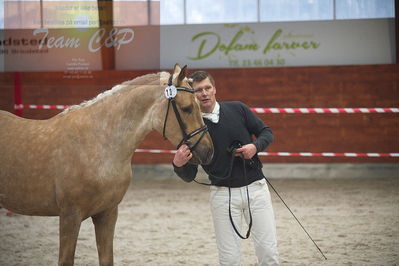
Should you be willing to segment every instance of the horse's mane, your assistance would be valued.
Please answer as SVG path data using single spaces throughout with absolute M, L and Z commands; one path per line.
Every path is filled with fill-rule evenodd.
M 160 72 L 156 74 L 149 74 L 137 77 L 131 80 L 123 82 L 121 85 L 160 85 L 161 83 L 161 79 L 166 78 L 164 77 L 169 76 L 169 73 L 165 72 Z
M 85 101 L 80 104 L 71 106 L 63 111 L 64 114 L 70 111 L 91 105 L 111 95 L 119 94 L 124 92 L 138 87 L 142 85 L 161 85 L 161 80 L 163 80 L 170 75 L 168 72 L 161 72 L 154 74 L 148 74 L 134 78 L 134 79 L 124 82 L 115 86 L 110 89 L 103 92 L 99 94 L 95 97 L 89 100 Z

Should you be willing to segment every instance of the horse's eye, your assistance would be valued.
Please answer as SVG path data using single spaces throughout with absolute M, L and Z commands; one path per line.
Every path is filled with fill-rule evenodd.
M 193 109 L 193 106 L 191 105 L 184 107 L 181 108 L 183 112 L 187 113 L 191 113 Z

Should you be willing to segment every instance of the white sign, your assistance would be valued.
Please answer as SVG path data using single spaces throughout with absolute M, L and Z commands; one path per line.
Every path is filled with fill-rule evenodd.
M 130 28 L 112 28 L 107 34 L 105 28 L 75 29 L 54 29 L 40 28 L 38 29 L 17 29 L 0 31 L 0 55 L 2 55 L 1 65 L 2 71 L 64 71 L 69 72 L 101 70 L 102 66 L 101 57 L 101 47 L 109 48 L 113 47 L 115 52 L 122 50 L 123 46 L 134 43 L 135 31 Z
M 254 23 L 238 24 L 181 25 L 161 26 L 161 68 L 166 69 L 177 62 L 189 65 L 190 68 L 217 68 L 296 66 L 328 65 L 371 64 L 389 64 L 395 61 L 395 46 L 394 19 L 369 19 L 365 20 L 347 20 L 299 22 Z
M 380 64 L 395 64 L 395 19 L 365 19 L 363 20 L 347 20 L 294 22 L 227 24 L 174 25 L 164 26 L 153 25 L 137 26 L 130 28 L 114 28 L 107 33 L 103 28 L 75 29 L 13 29 L 0 31 L 0 71 L 65 71 L 68 77 L 77 78 L 74 73 L 84 72 L 90 76 L 90 71 L 102 70 L 102 57 L 101 48 L 106 49 L 112 47 L 115 54 L 115 65 L 117 70 L 148 69 L 169 69 L 176 63 L 183 65 L 187 64 L 190 68 L 230 68 L 331 65 Z

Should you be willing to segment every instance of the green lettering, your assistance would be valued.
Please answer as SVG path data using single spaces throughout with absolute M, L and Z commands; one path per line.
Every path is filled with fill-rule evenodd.
M 239 38 L 243 35 L 243 31 L 241 30 L 239 31 L 238 31 L 230 42 L 228 46 L 227 47 L 227 48 L 224 53 L 225 53 L 226 56 L 232 49 L 236 50 L 238 49 L 234 49 L 234 48 L 235 44 Z
M 201 42 L 199 46 L 198 51 L 196 57 L 188 57 L 189 59 L 194 60 L 200 60 L 210 56 L 212 54 L 216 51 L 219 45 L 220 41 L 220 36 L 217 34 L 213 32 L 203 32 L 196 35 L 192 37 L 192 42 L 196 41 L 198 38 L 205 37 Z M 208 35 L 210 37 L 216 37 L 216 41 L 214 45 L 209 48 L 207 47 L 206 46 L 209 39 L 207 39 Z M 208 50 L 204 49 L 208 48 Z
M 292 49 L 295 49 L 300 47 L 300 44 L 297 42 L 293 42 L 291 46 Z
M 307 42 L 303 42 L 302 45 L 302 47 L 306 50 L 310 48 L 309 43 Z
M 313 47 L 311 48 L 317 49 L 320 45 L 320 43 L 316 43 L 312 41 L 311 40 L 310 45 Z
M 225 44 L 223 44 L 223 43 L 219 45 L 218 50 L 224 52 L 222 51 L 226 51 L 227 48 Z
M 320 43 L 314 42 L 313 41 L 307 42 L 308 41 L 300 42 L 293 41 L 291 42 L 277 42 L 277 40 L 280 36 L 282 34 L 282 30 L 278 29 L 273 35 L 266 45 L 263 51 L 264 55 L 272 50 L 294 50 L 300 48 L 307 50 L 312 48 L 313 49 L 317 49 L 320 45 Z
M 282 44 L 277 42 L 273 44 L 272 47 L 274 50 L 279 50 L 283 49 L 283 46 L 281 45 Z
M 276 49 L 272 47 L 274 46 L 273 45 L 276 40 L 282 33 L 282 29 L 278 29 L 273 35 L 271 39 L 268 42 L 263 51 L 263 54 L 267 54 L 270 50 L 271 48 Z M 281 45 L 280 48 L 278 49 L 281 49 Z

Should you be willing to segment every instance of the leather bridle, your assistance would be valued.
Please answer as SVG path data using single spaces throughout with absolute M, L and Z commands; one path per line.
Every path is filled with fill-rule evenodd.
M 196 129 L 189 133 L 186 133 L 187 127 L 182 119 L 177 107 L 175 99 L 177 92 L 179 91 L 191 93 L 194 93 L 194 90 L 186 87 L 180 86 L 176 86 L 172 85 L 173 74 L 169 76 L 168 87 L 165 88 L 165 95 L 168 99 L 168 105 L 164 122 L 163 131 L 163 136 L 166 140 L 166 127 L 170 106 L 171 104 L 182 133 L 183 138 L 177 146 L 178 150 L 182 144 L 188 144 L 188 140 L 199 134 L 202 134 L 192 146 L 188 146 L 190 150 L 194 150 L 199 143 L 205 135 L 208 130 L 207 126 L 205 125 L 197 129 Z

